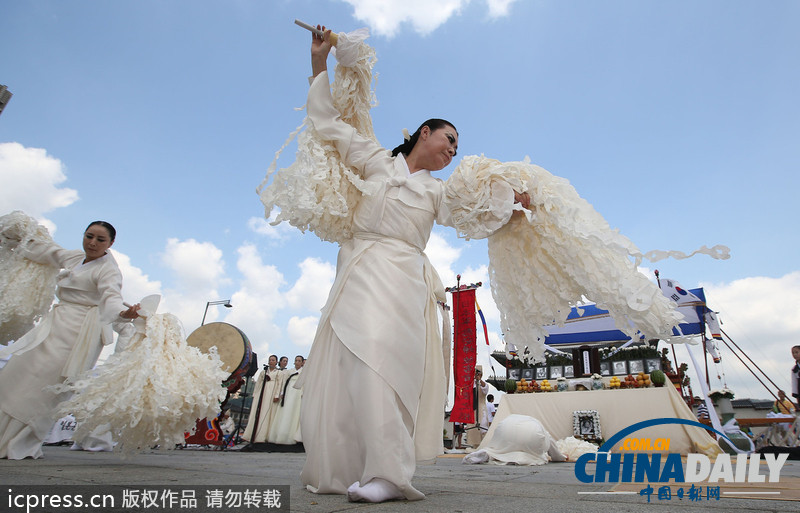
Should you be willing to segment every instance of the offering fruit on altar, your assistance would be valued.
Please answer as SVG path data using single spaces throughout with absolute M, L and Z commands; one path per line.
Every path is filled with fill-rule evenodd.
M 540 392 L 541 390 L 541 386 L 535 380 L 531 382 L 532 384 L 532 388 L 533 392 Z
M 611 376 L 609 383 L 609 387 L 612 389 L 616 388 L 620 388 L 621 384 L 620 380 L 617 376 L 613 376 L 612 378 Z
M 507 379 L 505 382 L 504 387 L 506 392 L 509 393 L 514 393 L 517 389 L 517 383 L 515 380 L 511 379 Z
M 650 386 L 650 376 L 644 373 L 644 372 L 640 372 L 637 376 L 638 386 L 641 387 L 646 387 Z
M 553 390 L 553 388 L 550 383 L 548 379 L 543 379 L 541 383 L 540 387 L 542 391 L 548 392 Z
M 630 374 L 625 377 L 623 385 L 623 388 L 638 388 L 639 386 L 637 378 L 636 378 L 631 374 Z
M 666 375 L 661 370 L 655 369 L 650 374 L 650 378 L 654 386 L 659 387 L 664 386 L 666 379 Z

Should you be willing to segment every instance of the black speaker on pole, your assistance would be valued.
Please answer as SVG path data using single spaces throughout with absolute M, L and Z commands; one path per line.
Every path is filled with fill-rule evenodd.
M 253 352 L 252 353 L 252 359 L 250 363 L 250 366 L 246 374 L 247 377 L 251 377 L 255 375 L 258 370 L 258 366 L 257 353 Z

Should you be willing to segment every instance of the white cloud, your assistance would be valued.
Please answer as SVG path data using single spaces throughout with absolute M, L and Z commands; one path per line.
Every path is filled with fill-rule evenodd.
M 754 277 L 737 280 L 727 284 L 702 284 L 705 290 L 708 306 L 719 312 L 723 330 L 767 375 L 777 386 L 786 390 L 790 388 L 789 373 L 792 364 L 790 350 L 800 339 L 800 318 L 797 314 L 797 306 L 800 302 L 800 271 L 796 271 L 778 278 Z M 728 348 L 722 345 L 723 363 L 718 366 L 711 365 L 710 372 L 712 376 L 711 387 L 717 389 L 722 382 L 715 377 L 723 373 L 729 387 L 733 389 L 737 397 L 769 398 L 769 394 L 758 382 L 748 369 L 756 370 L 750 362 L 746 368 Z M 776 392 L 763 375 L 759 374 L 760 379 Z
M 515 0 L 487 0 L 489 11 L 489 17 L 494 18 L 502 17 L 508 15 L 510 6 Z
M 312 343 L 318 326 L 319 318 L 311 316 L 303 317 L 292 316 L 288 323 L 287 329 L 289 337 L 293 344 L 302 347 L 310 347 Z
M 199 326 L 206 311 L 206 302 L 220 300 L 219 288 L 228 282 L 225 273 L 222 251 L 210 242 L 199 242 L 193 239 L 183 241 L 171 237 L 167 242 L 161 261 L 166 265 L 174 279 L 172 286 L 164 292 L 159 312 L 169 312 L 178 316 L 183 322 L 188 334 Z M 218 316 L 217 308 L 211 307 L 207 311 L 206 323 L 215 320 Z
M 459 14 L 463 7 L 469 4 L 469 0 L 441 0 L 437 1 L 421 0 L 344 0 L 354 7 L 354 17 L 368 24 L 371 30 L 376 34 L 391 38 L 395 36 L 404 22 L 410 23 L 416 32 L 423 35 L 428 34 L 446 22 L 454 15 Z M 489 17 L 493 19 L 508 15 L 510 6 L 515 0 L 486 0 Z
M 199 242 L 193 239 L 182 241 L 176 238 L 169 238 L 162 259 L 163 263 L 172 270 L 182 288 L 188 292 L 203 290 L 216 285 L 224 278 L 224 262 L 222 258 L 222 251 L 211 243 L 207 242 Z
M 238 291 L 234 292 L 231 299 L 233 307 L 228 313 L 224 320 L 242 330 L 249 339 L 254 350 L 263 358 L 270 353 L 278 352 L 286 344 L 282 342 L 282 333 L 275 321 L 276 313 L 285 306 L 285 301 L 279 289 L 286 284 L 283 275 L 275 266 L 264 264 L 256 246 L 244 243 L 238 250 L 237 268 L 242 276 Z
M 276 226 L 269 224 L 277 218 L 277 212 L 273 211 L 268 221 L 263 217 L 252 217 L 248 220 L 247 225 L 250 230 L 255 233 L 273 239 L 281 239 L 285 237 L 290 233 L 294 233 L 297 231 L 292 226 L 285 222 L 281 223 Z
M 301 275 L 294 285 L 286 294 L 286 300 L 289 306 L 294 309 L 304 309 L 318 311 L 324 306 L 335 277 L 335 267 L 331 264 L 317 258 L 309 257 L 299 264 Z
M 139 268 L 132 265 L 128 255 L 112 249 L 112 253 L 119 267 L 123 277 L 123 286 L 122 293 L 126 301 L 132 304 L 138 302 L 144 297 L 153 294 L 161 294 L 161 283 L 158 281 L 151 281 L 148 276 Z
M 443 236 L 434 231 L 431 235 L 425 250 L 426 254 L 442 280 L 446 287 L 455 284 L 456 273 L 452 269 L 453 264 L 458 260 L 462 252 L 462 248 L 451 246 Z
M 454 14 L 458 12 L 469 0 L 444 0 L 433 2 L 426 0 L 344 0 L 354 7 L 354 16 L 358 19 L 367 23 L 376 34 L 383 35 L 390 38 L 394 36 L 403 22 L 409 22 L 419 34 L 428 34 L 445 22 Z
M 42 215 L 57 208 L 69 206 L 79 199 L 77 190 L 59 187 L 67 178 L 61 161 L 47 154 L 46 149 L 34 148 L 27 148 L 16 142 L 0 143 L 0 213 L 7 213 L 14 210 L 21 210 L 31 216 L 40 220 L 53 234 L 55 225 Z

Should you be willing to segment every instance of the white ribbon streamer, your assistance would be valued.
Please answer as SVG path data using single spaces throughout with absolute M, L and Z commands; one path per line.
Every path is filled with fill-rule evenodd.
M 651 262 L 656 262 L 668 258 L 672 258 L 680 260 L 689 258 L 697 254 L 705 254 L 715 259 L 725 260 L 730 258 L 730 250 L 727 246 L 721 245 L 716 245 L 710 248 L 705 245 L 689 254 L 674 250 L 652 250 L 644 254 L 643 257 Z

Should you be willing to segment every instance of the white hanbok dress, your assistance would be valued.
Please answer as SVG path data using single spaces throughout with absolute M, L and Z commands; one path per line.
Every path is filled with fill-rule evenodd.
M 257 383 L 254 391 L 247 425 L 241 437 L 253 443 L 266 443 L 270 427 L 279 405 L 274 401 L 280 397 L 282 381 L 280 369 L 262 370 L 257 379 Z M 261 398 L 261 405 L 259 410 L 259 398 Z M 265 380 L 268 375 L 269 380 Z
M 61 383 L 68 377 L 74 377 L 94 366 L 104 345 L 112 342 L 110 323 L 121 319 L 118 313 L 127 310 L 121 295 L 122 277 L 116 262 L 110 253 L 83 265 L 85 254 L 82 250 L 66 250 L 55 244 L 38 243 L 27 248 L 25 256 L 34 261 L 64 269 L 58 277 L 56 295 L 59 301 L 36 327 L 0 353 L 13 355 L 0 374 L 0 457 L 14 459 L 42 457 L 41 445 L 56 420 L 56 406 L 67 397 L 51 391 L 46 388 Z
M 269 431 L 267 441 L 271 443 L 286 445 L 292 445 L 302 441 L 300 429 L 300 416 L 302 396 L 302 390 L 294 387 L 298 380 L 302 371 L 302 367 L 298 370 L 294 370 L 285 373 L 285 379 L 282 386 L 281 401 L 276 406 L 276 413 Z
M 377 194 L 362 196 L 354 215 L 353 238 L 342 242 L 338 258 L 336 277 L 322 314 L 311 351 L 300 380 L 303 389 L 301 428 L 307 459 L 300 478 L 311 492 L 344 494 L 355 481 L 364 485 L 377 478 L 393 483 L 408 500 L 421 499 L 425 496 L 410 484 L 418 460 L 431 460 L 443 452 L 442 437 L 446 394 L 444 358 L 438 324 L 436 300 L 445 301 L 444 287 L 424 251 L 434 222 L 449 225 L 449 212 L 444 203 L 443 183 L 424 170 L 411 174 L 402 155 L 396 157 L 373 141 L 360 136 L 352 127 L 342 121 L 332 103 L 327 71 L 313 80 L 307 105 L 309 118 L 322 138 L 334 142 L 343 161 L 359 171 L 364 179 L 379 186 Z M 501 187 L 503 211 L 485 216 L 494 220 L 486 235 L 501 227 L 512 216 L 513 192 L 509 186 Z

